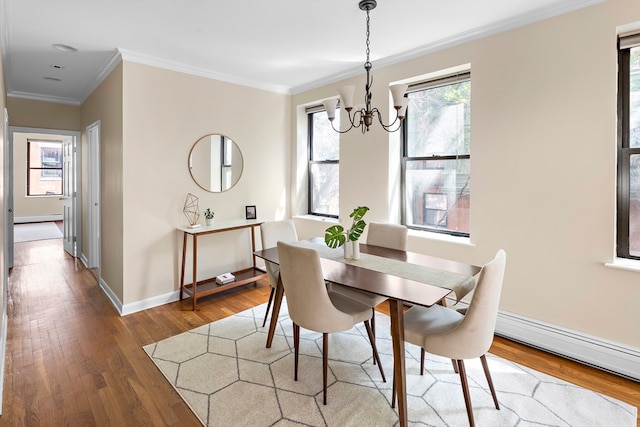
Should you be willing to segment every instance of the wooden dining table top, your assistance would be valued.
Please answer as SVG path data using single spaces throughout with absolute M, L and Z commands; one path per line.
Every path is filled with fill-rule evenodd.
M 450 275 L 445 282 L 449 287 L 443 285 L 443 279 L 434 277 L 430 284 L 429 275 L 416 273 L 416 281 L 395 275 L 387 271 L 378 271 L 367 268 L 366 263 L 341 257 L 342 249 L 328 249 L 321 237 L 299 242 L 306 247 L 317 247 L 320 254 L 324 278 L 328 281 L 344 285 L 386 297 L 401 300 L 405 302 L 418 305 L 429 306 L 439 301 L 452 292 L 456 285 L 461 285 L 470 280 L 474 281 L 473 277 L 480 271 L 480 267 L 454 261 L 422 254 L 364 244 L 360 244 L 360 250 L 364 257 L 368 255 L 401 262 L 416 268 L 428 269 Z M 255 255 L 268 261 L 279 265 L 278 249 L 274 247 L 254 252 Z M 331 256 L 326 256 L 335 250 Z

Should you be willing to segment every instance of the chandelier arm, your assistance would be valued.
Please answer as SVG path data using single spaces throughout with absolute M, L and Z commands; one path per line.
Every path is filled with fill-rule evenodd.
M 348 133 L 351 129 L 361 127 L 362 125 L 362 119 L 358 120 L 358 124 L 356 124 L 356 115 L 359 113 L 362 118 L 362 110 L 357 110 L 353 112 L 353 117 L 351 113 L 352 112 L 347 112 L 347 114 L 349 121 L 350 125 L 346 130 L 342 130 L 336 129 L 333 123 L 333 121 L 331 121 L 331 126 L 333 130 L 341 134 Z
M 396 111 L 396 116 L 394 120 L 390 123 L 387 125 L 383 123 L 382 116 L 380 112 L 376 107 L 374 111 L 377 116 L 379 122 L 382 127 L 388 132 L 395 132 L 400 129 L 402 120 L 400 119 L 399 121 L 398 110 L 394 110 Z M 398 127 L 396 129 L 392 130 L 390 129 L 397 123 L 398 123 Z

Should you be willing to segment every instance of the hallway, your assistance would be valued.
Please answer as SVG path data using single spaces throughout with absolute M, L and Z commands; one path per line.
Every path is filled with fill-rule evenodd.
M 199 425 L 198 421 L 142 350 L 142 346 L 226 316 L 266 301 L 270 287 L 265 281 L 245 297 L 242 289 L 203 300 L 197 313 L 190 312 L 190 305 L 178 302 L 124 317 L 120 317 L 97 284 L 91 272 L 63 251 L 61 238 L 15 244 L 15 267 L 11 270 L 8 309 L 8 328 L 3 407 L 0 426 L 38 425 L 43 426 L 88 426 Z

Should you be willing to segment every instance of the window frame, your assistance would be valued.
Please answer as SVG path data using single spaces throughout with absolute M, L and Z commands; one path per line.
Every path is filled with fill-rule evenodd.
M 459 160 L 467 160 L 471 161 L 471 148 L 469 148 L 469 154 L 454 154 L 411 157 L 407 156 L 408 150 L 408 119 L 409 115 L 407 111 L 401 129 L 401 218 L 402 224 L 411 229 L 452 236 L 470 238 L 470 232 L 464 232 L 433 227 L 425 225 L 421 226 L 407 223 L 406 177 L 407 169 L 407 163 L 411 161 L 436 161 Z M 406 93 L 416 92 L 468 81 L 471 85 L 471 71 L 469 69 L 419 82 L 409 85 Z M 424 204 L 424 200 L 420 199 L 421 208 L 426 210 Z M 469 180 L 472 176 L 469 172 Z
M 618 57 L 618 85 L 617 108 L 617 164 L 616 203 L 617 207 L 616 220 L 617 227 L 616 244 L 616 257 L 621 258 L 640 260 L 640 256 L 635 256 L 630 253 L 630 198 L 629 194 L 630 168 L 630 160 L 632 155 L 640 155 L 640 147 L 630 148 L 630 94 L 631 90 L 630 83 L 630 50 L 635 47 L 640 47 L 640 33 L 627 36 L 619 36 L 617 45 Z
M 312 170 L 314 165 L 328 165 L 326 164 L 336 165 L 339 171 L 339 149 L 338 151 L 338 159 L 329 159 L 317 160 L 313 159 L 313 147 L 314 131 L 313 120 L 314 114 L 318 114 L 327 113 L 323 106 L 319 105 L 306 108 L 308 130 L 307 147 L 307 184 L 307 210 L 308 214 L 327 218 L 338 218 L 339 214 L 333 215 L 314 211 L 313 202 L 313 191 L 314 183 Z M 339 111 L 339 107 L 336 110 L 336 115 L 340 114 Z
M 63 195 L 64 189 L 64 178 L 62 141 L 57 140 L 27 139 L 26 185 L 26 197 L 58 197 Z M 32 144 L 59 144 L 60 148 L 60 167 L 45 167 L 41 159 L 41 166 L 35 167 L 31 167 L 31 156 Z M 41 179 L 42 177 L 54 180 L 60 180 L 61 184 L 61 188 L 60 193 L 44 194 L 32 194 L 31 175 L 31 171 L 41 171 Z M 42 175 L 47 171 L 59 171 L 59 176 L 44 177 Z

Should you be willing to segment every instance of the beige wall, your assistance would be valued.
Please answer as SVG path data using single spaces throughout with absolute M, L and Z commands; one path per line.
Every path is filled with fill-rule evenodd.
M 610 1 L 588 8 L 377 70 L 374 63 L 374 105 L 386 107 L 388 83 L 470 63 L 472 79 L 472 159 L 471 244 L 457 244 L 436 239 L 425 233 L 410 233 L 409 249 L 479 264 L 490 260 L 498 249 L 504 248 L 508 255 L 506 278 L 500 306 L 502 310 L 604 339 L 640 348 L 640 273 L 605 267 L 613 261 L 615 241 L 616 89 L 616 26 L 640 21 L 638 1 Z M 363 137 L 358 131 L 345 134 L 341 139 L 340 182 L 341 217 L 347 217 L 354 206 L 364 204 L 372 208 L 368 220 L 386 220 L 397 215 L 396 202 L 397 135 L 388 135 L 377 127 Z M 341 82 L 292 97 L 294 121 L 297 107 L 334 95 Z M 297 219 L 301 237 L 320 234 L 327 224 Z M 303 147 L 304 132 L 293 122 L 291 135 L 298 135 L 297 147 Z M 292 206 L 304 206 L 293 187 Z M 363 91 L 363 77 L 348 80 Z
M 101 159 L 100 182 L 100 191 L 101 201 L 100 206 L 101 226 L 100 235 L 101 267 L 100 272 L 101 278 L 121 303 L 124 299 L 123 256 L 124 237 L 123 224 L 124 209 L 123 196 L 123 162 L 124 150 L 123 127 L 123 68 L 121 63 L 115 68 L 81 106 L 82 147 L 83 165 L 87 165 L 86 127 L 100 120 L 100 155 Z M 83 247 L 87 247 L 87 210 L 84 202 L 82 207 L 83 225 Z M 87 167 L 82 167 L 82 200 L 87 201 Z
M 11 126 L 40 128 L 49 129 L 79 131 L 81 127 L 80 116 L 80 107 L 60 104 L 50 102 L 38 101 L 13 97 L 9 97 L 7 107 L 10 113 L 9 121 Z
M 216 222 L 244 218 L 245 205 L 256 205 L 259 218 L 267 219 L 282 218 L 289 215 L 286 204 L 286 193 L 289 180 L 289 100 L 287 96 L 129 62 L 123 62 L 123 170 L 121 175 L 123 191 L 123 241 L 121 245 L 109 245 L 110 250 L 122 247 L 125 304 L 172 292 L 178 289 L 179 265 L 182 237 L 175 227 L 188 224 L 183 212 L 185 197 L 189 192 L 199 197 L 200 214 L 206 207 L 216 211 Z M 223 193 L 209 193 L 201 189 L 190 177 L 187 160 L 191 147 L 200 137 L 212 133 L 224 134 L 235 141 L 243 155 L 244 171 L 237 185 Z M 248 232 L 240 231 L 206 236 L 199 240 L 199 269 L 203 278 L 246 267 L 250 261 L 250 241 Z M 103 208 L 103 223 L 110 214 L 111 209 Z

